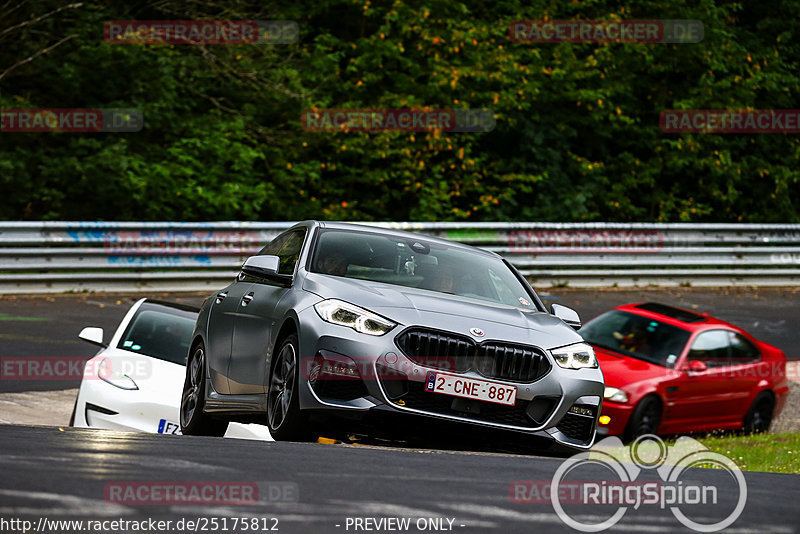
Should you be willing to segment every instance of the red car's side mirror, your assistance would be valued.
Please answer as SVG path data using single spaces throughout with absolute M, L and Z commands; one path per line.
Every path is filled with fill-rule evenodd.
M 708 369 L 707 365 L 703 361 L 697 360 L 693 360 L 689 362 L 688 370 L 691 372 L 702 372 Z

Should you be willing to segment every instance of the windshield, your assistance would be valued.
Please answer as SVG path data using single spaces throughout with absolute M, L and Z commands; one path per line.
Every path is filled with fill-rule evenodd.
M 677 327 L 631 313 L 614 310 L 597 317 L 582 327 L 579 332 L 588 343 L 665 367 L 673 368 L 690 336 L 690 332 Z
M 331 275 L 379 282 L 474 298 L 528 309 L 537 310 L 536 305 L 528 291 L 516 276 L 500 259 L 475 251 L 416 238 L 405 238 L 365 232 L 327 229 L 321 231 L 311 264 L 310 271 Z
M 178 364 L 185 365 L 190 342 L 196 319 L 196 314 L 191 312 L 152 305 L 145 303 L 140 308 L 128 327 L 119 344 L 118 348 Z

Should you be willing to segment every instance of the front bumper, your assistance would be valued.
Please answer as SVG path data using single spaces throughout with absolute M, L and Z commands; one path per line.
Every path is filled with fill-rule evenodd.
M 348 328 L 325 323 L 311 307 L 300 314 L 300 408 L 318 413 L 355 418 L 389 412 L 513 432 L 541 438 L 575 449 L 587 449 L 593 444 L 601 408 L 604 385 L 600 369 L 571 370 L 558 367 L 548 355 L 552 367 L 546 375 L 532 382 L 507 381 L 469 371 L 461 373 L 446 371 L 469 378 L 499 382 L 517 387 L 516 405 L 510 406 L 429 392 L 424 389 L 428 371 L 441 372 L 436 369 L 416 363 L 406 356 L 395 343 L 395 337 L 404 327 L 399 327 L 383 336 L 375 337 L 357 333 Z M 320 374 L 324 360 L 326 369 L 335 371 Z M 357 370 L 357 377 L 353 371 L 343 371 L 345 367 Z
M 624 432 L 632 413 L 634 407 L 627 404 L 623 404 L 607 401 L 605 401 L 602 407 L 600 421 L 599 421 L 597 433 L 604 436 L 609 435 L 622 435 Z M 607 423 L 605 417 L 611 418 Z

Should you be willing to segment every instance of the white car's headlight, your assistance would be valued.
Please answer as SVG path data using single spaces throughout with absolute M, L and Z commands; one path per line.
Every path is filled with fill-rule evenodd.
M 317 303 L 314 307 L 319 316 L 327 322 L 334 324 L 351 328 L 358 332 L 374 336 L 380 336 L 392 330 L 396 325 L 396 323 L 364 309 L 349 303 L 336 299 L 330 299 Z
M 604 390 L 604 399 L 614 402 L 625 403 L 628 401 L 628 397 L 625 391 L 617 388 L 607 386 Z
M 578 343 L 551 350 L 555 360 L 558 365 L 564 368 L 571 369 L 594 368 L 598 367 L 597 362 L 593 348 L 589 345 L 584 343 Z
M 139 390 L 138 386 L 134 380 L 128 375 L 118 371 L 115 372 L 107 359 L 103 359 L 98 366 L 98 377 L 102 380 L 114 386 L 124 390 Z

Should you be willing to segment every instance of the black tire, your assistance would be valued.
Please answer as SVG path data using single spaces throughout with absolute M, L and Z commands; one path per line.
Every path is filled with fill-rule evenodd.
M 299 383 L 299 346 L 296 334 L 291 334 L 284 339 L 275 353 L 269 376 L 267 399 L 267 425 L 273 438 L 277 441 L 309 441 L 313 437 L 307 423 L 306 417 L 300 412 L 298 387 Z
M 76 398 L 70 418 L 68 426 L 70 427 L 74 427 L 77 408 L 78 403 L 78 399 L 76 395 Z
M 626 428 L 624 435 L 625 442 L 631 441 L 642 435 L 649 434 L 656 434 L 661 420 L 662 410 L 662 406 L 660 400 L 656 397 L 652 395 L 648 395 L 639 402 L 633 412 Z
M 771 424 L 774 411 L 774 400 L 771 394 L 766 392 L 762 392 L 756 397 L 744 418 L 743 427 L 743 431 L 745 435 L 764 433 L 768 431 Z
M 205 355 L 204 346 L 201 341 L 194 348 L 187 362 L 185 379 L 181 397 L 180 416 L 181 434 L 188 435 L 215 436 L 224 436 L 228 426 L 228 421 L 215 419 L 204 413 L 205 395 Z

